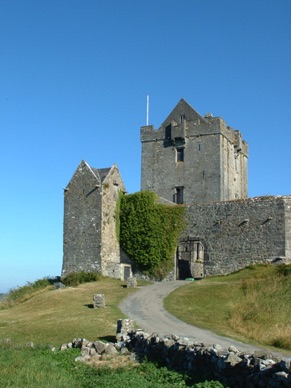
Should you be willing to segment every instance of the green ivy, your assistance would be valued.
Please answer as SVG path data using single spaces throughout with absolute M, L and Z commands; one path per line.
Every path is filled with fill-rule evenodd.
M 173 267 L 173 259 L 177 245 L 178 239 L 186 224 L 185 219 L 185 207 L 176 205 L 165 205 L 157 204 L 158 197 L 154 192 L 143 191 L 133 194 L 120 196 L 120 207 L 119 211 L 120 215 L 120 243 L 123 249 L 142 271 L 161 280 Z
M 120 214 L 121 204 L 121 200 L 124 195 L 124 193 L 120 190 L 119 189 L 118 195 L 118 199 L 116 204 L 115 215 L 115 220 L 116 236 L 118 241 L 120 242 Z

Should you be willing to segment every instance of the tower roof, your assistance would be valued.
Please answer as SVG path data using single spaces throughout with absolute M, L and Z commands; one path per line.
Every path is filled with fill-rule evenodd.
M 162 126 L 165 126 L 164 127 L 168 125 L 173 121 L 180 123 L 182 118 L 186 120 L 187 121 L 194 121 L 199 119 L 199 120 L 203 122 L 207 122 L 207 120 L 203 117 L 182 98 L 175 107 L 163 123 Z

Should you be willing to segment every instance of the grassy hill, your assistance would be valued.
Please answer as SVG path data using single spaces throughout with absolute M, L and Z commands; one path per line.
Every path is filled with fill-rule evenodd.
M 115 336 L 117 319 L 125 317 L 117 307 L 120 301 L 137 289 L 126 288 L 125 283 L 114 279 L 102 278 L 98 281 L 57 290 L 42 280 L 18 290 L 14 290 L 12 300 L 4 301 L 0 305 L 0 386 L 11 387 L 70 387 L 74 388 L 95 386 L 106 387 L 122 387 L 129 385 L 141 387 L 160 387 L 167 386 L 176 387 L 189 386 L 186 376 L 147 363 L 140 365 L 129 364 L 125 367 L 117 367 L 115 361 L 108 360 L 109 368 L 94 368 L 74 362 L 74 358 L 80 353 L 75 348 L 64 352 L 53 352 L 47 348 L 47 343 L 57 347 L 79 336 L 91 340 L 101 339 L 113 341 Z M 291 266 L 273 266 L 253 266 L 228 276 L 208 278 L 188 284 L 174 291 L 165 299 L 165 306 L 170 312 L 188 323 L 207 328 L 227 336 L 291 351 Z M 105 294 L 106 304 L 105 309 L 92 309 L 92 296 L 99 293 Z M 190 386 L 200 388 L 220 388 L 224 386 L 217 382 L 201 382 Z M 32 341 L 37 345 L 32 349 L 25 347 L 26 343 Z M 11 338 L 11 344 L 3 339 Z
M 9 338 L 13 341 L 21 345 L 29 341 L 39 344 L 50 344 L 54 346 L 58 346 L 65 342 L 68 342 L 77 337 L 88 338 L 94 340 L 98 338 L 113 338 L 116 333 L 116 323 L 118 319 L 125 317 L 117 307 L 120 301 L 135 290 L 131 288 L 126 288 L 125 283 L 114 279 L 105 278 L 97 282 L 82 284 L 77 287 L 69 287 L 61 289 L 56 289 L 53 287 L 46 288 L 42 292 L 38 291 L 34 296 L 22 303 L 16 304 L 12 307 L 0 311 L 0 338 Z M 105 294 L 106 306 L 104 309 L 92 309 L 92 299 L 94 294 Z
M 165 299 L 165 308 L 172 314 L 190 324 L 209 329 L 219 334 L 237 339 L 246 342 L 251 342 L 259 345 L 270 346 L 291 351 L 291 266 L 256 265 L 226 276 L 207 278 L 187 285 L 176 290 Z
M 165 308 L 174 315 L 188 323 L 212 330 L 220 334 L 241 340 L 291 350 L 291 266 L 256 265 L 227 276 L 213 277 L 191 283 L 176 290 L 165 299 Z M 69 287 L 62 289 L 56 289 L 52 286 L 34 289 L 28 293 L 26 285 L 23 289 L 26 293 L 15 291 L 16 300 L 12 303 L 12 307 L 0 310 L 0 338 L 11 338 L 13 342 L 24 344 L 29 341 L 41 344 L 50 344 L 57 347 L 62 343 L 71 341 L 74 337 L 84 337 L 94 340 L 98 338 L 112 339 L 115 335 L 117 319 L 125 317 L 117 307 L 120 301 L 136 290 L 126 287 L 124 282 L 115 279 L 103 278 L 96 282 L 82 284 L 77 287 Z M 92 309 L 92 296 L 97 293 L 105 294 L 106 304 L 105 309 Z M 5 307 L 5 302 L 1 302 L 0 307 Z M 37 281 L 37 285 L 42 285 L 42 281 Z M 17 303 L 23 299 L 24 303 Z
M 122 299 L 137 290 L 132 288 L 126 288 L 123 282 L 107 278 L 103 278 L 96 282 L 63 289 L 54 289 L 51 285 L 43 288 L 26 286 L 22 289 L 14 291 L 15 300 L 2 303 L 2 309 L 0 313 L 0 386 L 7 388 L 40 388 L 68 388 L 110 387 L 121 388 L 128 385 L 141 388 L 166 387 L 184 387 L 189 386 L 189 378 L 177 372 L 158 367 L 152 363 L 146 362 L 139 364 L 131 362 L 128 356 L 119 356 L 115 359 L 110 359 L 103 361 L 94 368 L 83 363 L 75 363 L 75 359 L 81 352 L 77 349 L 71 349 L 64 351 L 51 351 L 46 344 L 50 344 L 58 347 L 63 343 L 67 343 L 76 337 L 87 338 L 92 341 L 98 339 L 111 341 L 115 339 L 117 319 L 125 317 L 117 307 Z M 196 384 L 192 378 L 191 386 L 199 388 L 224 388 L 219 382 L 207 382 L 195 376 Z M 106 307 L 102 309 L 92 309 L 92 295 L 99 293 L 105 294 L 106 302 Z M 36 345 L 32 348 L 25 346 L 29 340 Z M 9 338 L 11 342 L 3 340 Z

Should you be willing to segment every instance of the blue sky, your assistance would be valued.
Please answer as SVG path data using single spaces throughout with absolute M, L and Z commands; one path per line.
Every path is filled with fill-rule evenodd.
M 290 125 L 290 65 L 291 53 L 290 0 L 75 0 L 0 0 L 0 77 L 1 183 L 0 198 L 1 208 L 0 229 L 0 292 L 46 276 L 60 275 L 62 262 L 63 191 L 81 160 L 85 159 L 93 167 L 100 168 L 118 164 L 128 192 L 140 190 L 140 169 L 141 149 L 139 139 L 140 126 L 146 123 L 146 95 L 150 96 L 149 123 L 158 128 L 180 99 L 184 98 L 202 115 L 208 112 L 223 117 L 230 126 L 241 131 L 249 146 L 249 196 L 291 194 L 290 165 L 291 130 Z

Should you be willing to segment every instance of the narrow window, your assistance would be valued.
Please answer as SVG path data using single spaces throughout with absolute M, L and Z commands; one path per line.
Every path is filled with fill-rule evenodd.
M 181 114 L 180 117 L 180 123 L 183 123 L 184 122 L 186 118 L 185 114 Z
M 177 153 L 177 162 L 183 162 L 184 160 L 184 148 L 178 148 L 176 149 Z
M 178 204 L 183 204 L 184 202 L 184 187 L 180 186 L 178 187 L 176 187 L 175 200 L 174 202 Z

